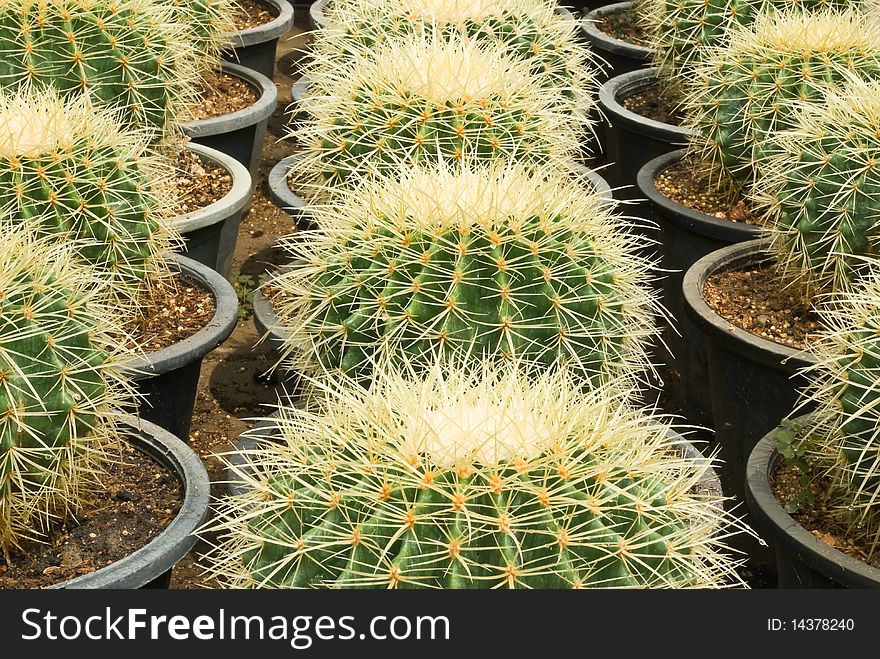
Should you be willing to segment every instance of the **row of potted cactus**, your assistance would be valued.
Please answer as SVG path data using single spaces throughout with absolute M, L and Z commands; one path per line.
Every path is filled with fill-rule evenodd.
M 160 536 L 121 561 L 55 587 L 134 587 L 168 584 L 171 567 L 195 544 L 194 529 L 207 519 L 209 480 L 201 459 L 186 445 L 202 358 L 229 336 L 237 320 L 237 297 L 227 278 L 240 218 L 251 195 L 250 150 L 240 162 L 206 146 L 187 144 L 185 135 L 216 132 L 187 115 L 206 72 L 221 69 L 221 57 L 235 58 L 238 35 L 233 32 L 234 3 L 22 1 L 2 4 L 0 83 L 0 209 L 2 305 L 0 329 L 3 425 L 0 443 L 0 547 L 4 561 L 19 560 L 31 542 L 45 542 L 59 521 L 77 513 L 87 493 L 101 487 L 102 474 L 117 458 L 122 442 L 128 442 L 170 471 L 183 485 L 184 497 L 179 514 Z M 137 339 L 134 329 L 157 289 L 177 287 L 178 276 L 213 296 L 213 317 L 196 333 L 158 350 Z M 184 215 L 177 214 L 163 184 L 172 177 L 174 156 L 183 148 L 223 166 L 234 178 L 231 192 L 210 206 Z M 280 16 L 289 22 L 289 6 Z
M 280 348 L 278 366 L 295 394 L 280 399 L 277 413 L 244 436 L 237 450 L 224 456 L 232 482 L 202 534 L 212 545 L 204 564 L 226 586 L 255 588 L 729 587 L 746 585 L 738 571 L 742 558 L 728 546 L 729 535 L 750 532 L 725 506 L 711 456 L 702 455 L 650 407 L 651 345 L 657 338 L 656 318 L 664 314 L 653 290 L 656 264 L 644 255 L 650 244 L 618 207 L 600 176 L 585 169 L 580 154 L 588 146 L 596 99 L 595 64 L 570 14 L 545 1 L 399 3 L 388 0 L 331 0 L 321 10 L 292 134 L 302 150 L 281 165 L 279 201 L 293 196 L 301 229 L 283 241 L 291 260 L 255 296 L 255 319 Z
M 878 382 L 873 345 L 878 304 L 875 236 L 877 196 L 878 64 L 880 45 L 875 8 L 868 3 L 773 3 L 636 2 L 633 6 L 646 22 L 655 68 L 641 66 L 624 76 L 679 80 L 681 127 L 667 126 L 667 152 L 626 172 L 660 225 L 665 265 L 681 273 L 663 289 L 671 313 L 684 318 L 680 353 L 683 385 L 681 400 L 693 417 L 713 427 L 727 465 L 726 491 L 747 500 L 755 525 L 775 547 L 779 584 L 815 587 L 880 586 L 876 560 L 877 520 L 877 427 L 872 400 Z M 807 336 L 805 348 L 779 344 L 719 314 L 705 300 L 704 287 L 710 277 L 727 271 L 740 272 L 768 265 L 770 282 L 815 316 L 819 327 Z M 690 208 L 668 198 L 655 183 L 664 171 L 688 158 L 712 170 L 706 189 L 725 186 L 750 208 L 758 223 L 747 225 Z M 801 474 L 800 488 L 784 509 L 773 490 L 777 469 L 784 462 Z M 827 526 L 811 535 L 788 515 L 815 510 Z M 850 556 L 837 548 L 856 542 L 861 551 Z M 836 547 L 819 540 L 837 535 Z M 695 395 L 709 381 L 708 396 Z
M 681 103 L 689 158 L 751 207 L 764 224 L 751 231 L 720 230 L 745 261 L 775 263 L 774 276 L 822 317 L 823 329 L 808 351 L 753 352 L 761 341 L 717 314 L 704 300 L 703 283 L 731 255 L 675 242 L 675 228 L 736 224 L 665 200 L 646 173 L 670 155 L 650 156 L 662 139 L 604 151 L 614 186 L 589 167 L 603 157 L 594 135 L 601 109 L 608 117 L 603 146 L 612 145 L 616 118 L 598 74 L 605 64 L 580 40 L 573 15 L 546 0 L 329 0 L 312 9 L 316 27 L 290 125 L 300 151 L 274 169 L 275 200 L 290 206 L 300 228 L 281 242 L 291 258 L 255 295 L 255 322 L 278 349 L 277 368 L 288 389 L 277 407 L 224 456 L 230 483 L 208 519 L 208 479 L 201 461 L 184 444 L 189 430 L 176 411 L 151 426 L 144 400 L 160 403 L 163 389 L 149 391 L 158 359 L 133 341 L 128 324 L 150 292 L 180 270 L 193 279 L 217 279 L 234 300 L 215 251 L 207 268 L 168 252 L 186 245 L 154 181 L 165 178 L 198 74 L 218 65 L 227 7 L 136 3 L 21 3 L 8 22 L 35 14 L 16 32 L 23 66 L 0 75 L 1 308 L 0 546 L 6 559 L 76 508 L 79 492 L 95 485 L 122 438 L 139 438 L 188 484 L 182 515 L 167 529 L 164 557 L 153 542 L 129 560 L 62 585 L 73 587 L 167 585 L 170 567 L 201 537 L 211 547 L 201 558 L 209 573 L 227 587 L 419 588 L 568 587 L 710 588 L 746 586 L 740 547 L 771 542 L 781 585 L 877 586 L 876 568 L 822 544 L 788 516 L 819 501 L 836 527 L 866 541 L 868 561 L 878 536 L 877 342 L 879 279 L 872 242 L 880 100 L 875 51 L 880 42 L 868 11 L 855 1 L 832 7 L 770 2 L 637 2 L 641 17 L 654 27 L 655 74 Z M 701 452 L 654 406 L 664 344 L 678 365 L 686 354 L 684 410 L 715 430 L 723 463 L 711 449 Z M 237 311 L 216 292 L 217 311 L 202 346 L 209 351 L 231 332 Z M 783 509 L 770 486 L 783 461 L 801 485 Z M 62 49 L 43 33 L 73 10 L 89 39 L 72 30 Z M 175 384 L 198 381 L 199 363 L 172 357 Z M 121 57 L 109 44 L 138 43 L 118 66 L 88 67 L 83 60 Z M 802 358 L 800 393 L 783 358 Z M 164 390 L 170 406 L 192 407 L 192 398 Z M 658 226 L 662 263 L 652 256 L 651 226 Z M 236 157 L 246 176 L 256 149 Z M 619 204 L 614 197 L 639 195 L 640 203 Z M 777 379 L 761 380 L 760 368 L 769 365 Z M 710 390 L 708 404 L 687 391 Z M 27 59 L 43 47 L 51 56 Z

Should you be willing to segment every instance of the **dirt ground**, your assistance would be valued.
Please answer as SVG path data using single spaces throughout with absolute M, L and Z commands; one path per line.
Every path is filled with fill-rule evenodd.
M 232 444 L 242 432 L 255 424 L 251 419 L 270 414 L 279 394 L 272 381 L 262 377 L 274 362 L 266 346 L 257 345 L 259 339 L 248 304 L 243 298 L 267 269 L 283 261 L 283 253 L 275 246 L 276 240 L 294 230 L 292 219 L 269 199 L 267 184 L 268 172 L 277 162 L 293 152 L 295 145 L 284 139 L 287 110 L 291 101 L 291 85 L 296 79 L 295 71 L 297 60 L 303 56 L 301 50 L 309 44 L 307 8 L 296 5 L 294 13 L 294 27 L 279 40 L 274 80 L 279 92 L 277 108 L 269 121 L 258 178 L 255 182 L 251 206 L 242 219 L 232 270 L 233 281 L 238 281 L 243 312 L 232 335 L 219 347 L 204 357 L 191 429 L 190 444 L 204 461 L 214 486 L 212 494 L 222 494 L 223 468 L 215 454 L 232 449 Z M 179 589 L 217 587 L 216 583 L 204 576 L 198 560 L 206 545 L 200 543 L 174 568 L 171 587 Z

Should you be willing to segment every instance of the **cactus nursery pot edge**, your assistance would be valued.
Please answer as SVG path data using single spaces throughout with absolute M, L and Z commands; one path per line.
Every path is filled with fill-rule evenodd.
M 210 498 L 210 480 L 204 465 L 194 450 L 167 431 L 153 424 L 133 416 L 126 415 L 121 418 L 123 432 L 132 446 L 175 475 L 183 489 L 183 499 L 180 510 L 168 526 L 145 545 L 125 557 L 95 571 L 51 586 L 55 589 L 152 589 L 169 587 L 173 567 L 191 550 L 197 540 L 193 532 L 208 519 Z
M 745 500 L 758 529 L 775 550 L 779 588 L 880 588 L 880 570 L 834 548 L 814 535 L 794 520 L 778 501 L 771 484 L 777 467 L 782 461 L 782 456 L 778 453 L 773 429 L 758 442 L 750 453 L 746 470 Z M 809 414 L 794 419 L 809 427 Z
M 685 272 L 699 259 L 709 253 L 728 245 L 758 238 L 761 232 L 757 226 L 720 219 L 682 205 L 665 196 L 657 187 L 655 181 L 659 174 L 682 160 L 688 150 L 678 149 L 651 159 L 639 169 L 636 181 L 639 195 L 647 199 L 648 217 L 659 224 L 661 264 L 665 274 L 661 284 L 664 305 L 674 318 L 673 326 L 663 334 L 673 358 L 670 362 L 669 394 L 673 404 L 683 412 L 690 422 L 712 427 L 711 402 L 706 384 L 708 376 L 705 339 L 684 311 L 682 284 Z
M 226 61 L 236 63 L 258 72 L 271 79 L 274 74 L 277 49 L 279 39 L 290 30 L 294 22 L 294 7 L 286 0 L 259 0 L 259 4 L 265 5 L 276 18 L 265 24 L 234 32 L 229 36 L 232 44 L 223 54 Z
M 223 115 L 194 120 L 182 124 L 181 129 L 192 141 L 215 149 L 233 157 L 246 167 L 254 180 L 258 179 L 258 170 L 269 118 L 277 107 L 278 97 L 278 89 L 271 79 L 256 71 L 232 62 L 223 62 L 221 72 L 245 81 L 255 92 L 257 96 L 256 102 L 243 109 Z
M 213 294 L 215 302 L 215 312 L 209 323 L 195 333 L 164 348 L 147 353 L 131 366 L 131 375 L 138 391 L 145 399 L 140 406 L 140 417 L 165 428 L 184 442 L 188 441 L 203 357 L 216 348 L 229 337 L 235 327 L 238 317 L 238 296 L 232 285 L 215 271 L 200 263 L 179 255 L 172 255 L 172 269 L 194 280 L 202 288 L 208 290 Z

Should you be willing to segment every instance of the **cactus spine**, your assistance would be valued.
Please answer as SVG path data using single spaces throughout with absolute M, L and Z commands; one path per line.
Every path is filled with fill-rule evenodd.
M 820 338 L 810 346 L 819 363 L 806 371 L 809 382 L 803 400 L 813 408 L 810 419 L 810 440 L 815 463 L 826 470 L 833 483 L 832 503 L 841 519 L 854 532 L 869 539 L 873 550 L 880 539 L 880 402 L 880 275 L 874 270 L 850 290 L 829 297 L 821 309 L 825 329 Z
M 457 39 L 429 39 L 423 35 L 407 42 L 388 42 L 372 53 L 355 56 L 346 67 L 325 67 L 318 64 L 308 73 L 318 92 L 306 97 L 311 116 L 296 127 L 290 136 L 305 148 L 305 155 L 290 171 L 306 194 L 314 198 L 327 194 L 327 186 L 351 186 L 357 179 L 393 169 L 401 162 L 414 163 L 438 161 L 514 159 L 530 163 L 557 161 L 577 155 L 581 133 L 586 122 L 562 112 L 529 73 L 527 65 L 508 56 L 498 46 L 469 44 Z
M 149 283 L 168 273 L 163 254 L 179 244 L 180 238 L 167 222 L 167 203 L 151 190 L 155 182 L 169 173 L 152 157 L 144 155 L 148 145 L 146 133 L 119 129 L 121 113 L 94 109 L 86 97 L 65 100 L 50 92 L 8 95 L 0 92 L 0 205 L 8 215 L 7 221 L 24 224 L 41 235 L 72 244 L 80 260 L 95 268 L 99 287 L 129 312 L 138 313 L 137 302 Z
M 829 93 L 822 104 L 807 104 L 802 107 L 793 130 L 777 134 L 764 168 L 765 174 L 755 185 L 752 195 L 756 203 L 769 208 L 768 230 L 783 279 L 802 290 L 806 301 L 818 293 L 845 291 L 878 253 L 877 243 L 880 231 L 880 81 L 856 82 L 835 93 Z
M 826 10 L 809 13 L 785 12 L 759 15 L 751 28 L 732 28 L 727 44 L 707 50 L 706 63 L 700 67 L 686 101 L 689 125 L 704 137 L 706 143 L 697 145 L 706 159 L 721 166 L 726 173 L 748 188 L 757 177 L 775 133 L 793 128 L 795 118 L 794 102 L 822 103 L 827 92 L 838 88 L 856 76 L 866 79 L 880 78 L 880 27 L 867 15 L 853 10 L 841 11 Z
M 53 88 L 66 97 L 86 94 L 97 106 L 126 109 L 119 118 L 131 127 L 150 127 L 157 138 L 169 131 L 177 120 L 187 120 L 186 109 L 191 102 L 202 66 L 192 45 L 188 25 L 174 22 L 174 13 L 170 7 L 141 0 L 0 0 L 0 86 L 6 89 L 24 87 L 39 89 Z
M 468 349 L 477 357 L 516 358 L 544 368 L 569 362 L 577 372 L 596 383 L 618 373 L 642 375 L 648 364 L 645 345 L 655 334 L 654 315 L 662 311 L 650 289 L 650 262 L 636 254 L 645 240 L 624 229 L 622 221 L 608 209 L 608 200 L 589 192 L 580 181 L 561 178 L 555 173 L 529 173 L 521 166 L 508 164 L 460 169 L 454 166 L 401 168 L 397 174 L 369 180 L 333 204 L 315 208 L 315 220 L 322 230 L 295 234 L 284 242 L 292 256 L 290 268 L 271 282 L 283 294 L 276 306 L 281 327 L 289 334 L 286 354 L 288 366 L 304 370 L 319 365 L 369 380 L 373 361 L 382 354 L 414 362 Z
M 90 270 L 75 266 L 65 245 L 36 242 L 30 234 L 4 224 L 0 261 L 0 397 L 0 548 L 8 559 L 10 550 L 27 540 L 39 539 L 51 521 L 78 509 L 80 494 L 94 481 L 107 450 L 115 438 L 114 419 L 122 402 L 130 395 L 120 370 L 119 336 L 124 336 L 113 320 L 119 316 L 96 297 L 95 276 Z
M 240 473 L 245 492 L 222 500 L 211 530 L 220 534 L 210 562 L 232 587 L 426 588 L 482 588 L 721 587 L 742 584 L 734 569 L 737 563 L 724 549 L 724 537 L 736 529 L 718 496 L 693 489 L 710 465 L 683 458 L 668 435 L 669 423 L 629 408 L 626 392 L 609 386 L 584 391 L 562 369 L 531 380 L 512 364 L 463 370 L 436 365 L 422 376 L 384 368 L 369 390 L 329 381 L 311 412 L 283 405 L 273 423 L 274 441 L 263 441 L 245 457 L 256 469 Z
M 242 7 L 234 0 L 164 0 L 164 3 L 173 9 L 174 22 L 190 28 L 191 42 L 200 56 L 198 61 L 204 69 L 209 69 L 218 65 L 223 49 L 234 45 L 230 36 L 236 29 L 235 15 Z
M 349 0 L 344 2 L 332 2 L 326 11 L 328 26 L 316 35 L 311 50 L 327 64 L 335 62 L 339 65 L 352 55 L 373 49 L 390 40 L 405 40 L 422 33 L 443 38 L 460 37 L 477 43 L 484 42 L 498 44 L 509 56 L 528 62 L 531 75 L 542 78 L 546 90 L 555 90 L 568 101 L 572 110 L 580 110 L 597 92 L 595 58 L 588 47 L 579 42 L 577 22 L 559 12 L 552 4 L 534 0 L 418 0 Z
M 857 7 L 862 3 L 851 0 L 641 0 L 634 5 L 638 18 L 649 35 L 649 45 L 655 52 L 653 63 L 659 68 L 661 77 L 669 84 L 680 86 L 682 80 L 690 80 L 694 74 L 694 69 L 703 61 L 706 47 L 723 46 L 731 28 L 751 25 L 759 14 L 768 14 L 779 10 L 810 11 L 837 8 Z

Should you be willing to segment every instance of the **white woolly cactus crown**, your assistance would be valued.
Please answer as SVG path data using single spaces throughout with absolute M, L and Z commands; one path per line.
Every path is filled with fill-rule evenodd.
M 92 269 L 79 267 L 67 245 L 36 239 L 28 230 L 10 225 L 7 216 L 0 215 L 0 348 L 0 550 L 7 559 L 11 549 L 42 538 L 51 523 L 79 509 L 84 493 L 97 482 L 104 461 L 111 455 L 117 441 L 115 418 L 135 400 L 123 368 L 131 356 L 119 316 L 99 292 L 99 278 Z
M 510 96 L 522 87 L 530 88 L 530 77 L 526 68 L 506 54 L 502 48 L 488 44 L 471 44 L 460 38 L 453 37 L 447 38 L 418 34 L 411 40 L 384 44 L 375 51 L 356 58 L 343 71 L 333 67 L 324 67 L 321 62 L 310 63 L 308 71 L 310 82 L 318 90 L 351 96 L 355 85 L 369 86 L 386 91 L 410 91 L 421 95 L 435 103 L 441 104 L 449 100 L 463 102 L 478 96 L 493 95 Z
M 170 276 L 166 253 L 182 244 L 182 239 L 169 222 L 171 201 L 159 191 L 159 183 L 171 176 L 171 166 L 149 149 L 151 138 L 149 129 L 126 128 L 120 119 L 121 111 L 97 108 L 84 96 L 66 99 L 49 90 L 14 93 L 0 92 L 0 208 L 7 216 L 7 222 L 24 224 L 40 235 L 71 245 L 81 263 L 96 268 L 96 285 L 126 314 L 139 314 L 141 297 L 153 284 Z
M 582 135 L 589 123 L 585 116 L 578 117 L 564 111 L 530 74 L 526 64 L 510 57 L 502 48 L 491 44 L 470 44 L 458 38 L 429 37 L 423 34 L 411 40 L 387 42 L 373 52 L 355 55 L 343 66 L 324 66 L 319 60 L 308 73 L 313 90 L 305 99 L 310 116 L 296 125 L 289 137 L 305 147 L 304 157 L 295 163 L 290 173 L 303 193 L 316 199 L 330 194 L 330 188 L 396 167 L 401 162 L 428 162 L 440 159 L 517 159 L 533 162 L 563 161 L 579 155 Z
M 216 518 L 203 531 L 218 535 L 210 556 L 211 571 L 232 587 L 503 588 L 669 588 L 745 586 L 735 571 L 740 561 L 725 546 L 726 539 L 744 527 L 723 509 L 721 496 L 704 485 L 711 462 L 685 458 L 669 434 L 669 421 L 629 406 L 628 391 L 613 384 L 585 391 L 562 369 L 529 378 L 512 362 L 501 365 L 435 366 L 420 373 L 378 366 L 376 378 L 367 390 L 345 381 L 323 381 L 313 409 L 303 410 L 284 403 L 266 431 L 249 433 L 259 444 L 241 455 L 249 467 L 233 467 L 242 492 L 219 501 Z
M 702 136 L 691 145 L 705 159 L 721 166 L 727 174 L 747 188 L 762 176 L 761 169 L 777 132 L 792 129 L 797 102 L 822 104 L 826 93 L 840 88 L 855 76 L 865 79 L 880 79 L 880 25 L 872 15 L 855 9 L 829 10 L 785 11 L 759 15 L 753 25 L 731 28 L 726 43 L 706 50 L 705 62 L 700 66 L 686 95 L 687 125 Z
M 641 380 L 651 367 L 646 346 L 657 334 L 656 316 L 665 313 L 650 289 L 652 262 L 638 254 L 648 241 L 626 228 L 626 219 L 616 215 L 607 198 L 590 190 L 588 181 L 561 176 L 557 170 L 532 170 L 507 162 L 478 166 L 468 162 L 411 167 L 403 166 L 384 176 L 367 180 L 331 204 L 313 208 L 317 231 L 297 233 L 281 242 L 291 255 L 291 265 L 268 284 L 281 292 L 275 303 L 281 329 L 289 336 L 284 353 L 284 366 L 303 371 L 319 366 L 369 378 L 372 360 L 384 353 L 417 361 L 438 353 L 471 350 L 476 357 L 516 358 L 543 368 L 566 362 L 584 377 L 597 382 L 621 374 Z
M 801 291 L 806 301 L 819 293 L 845 291 L 877 256 L 880 237 L 880 82 L 855 79 L 839 91 L 828 92 L 823 103 L 803 104 L 799 109 L 794 129 L 775 134 L 774 144 L 762 169 L 764 174 L 754 185 L 750 195 L 756 204 L 767 209 L 769 220 L 767 229 L 782 277 Z

